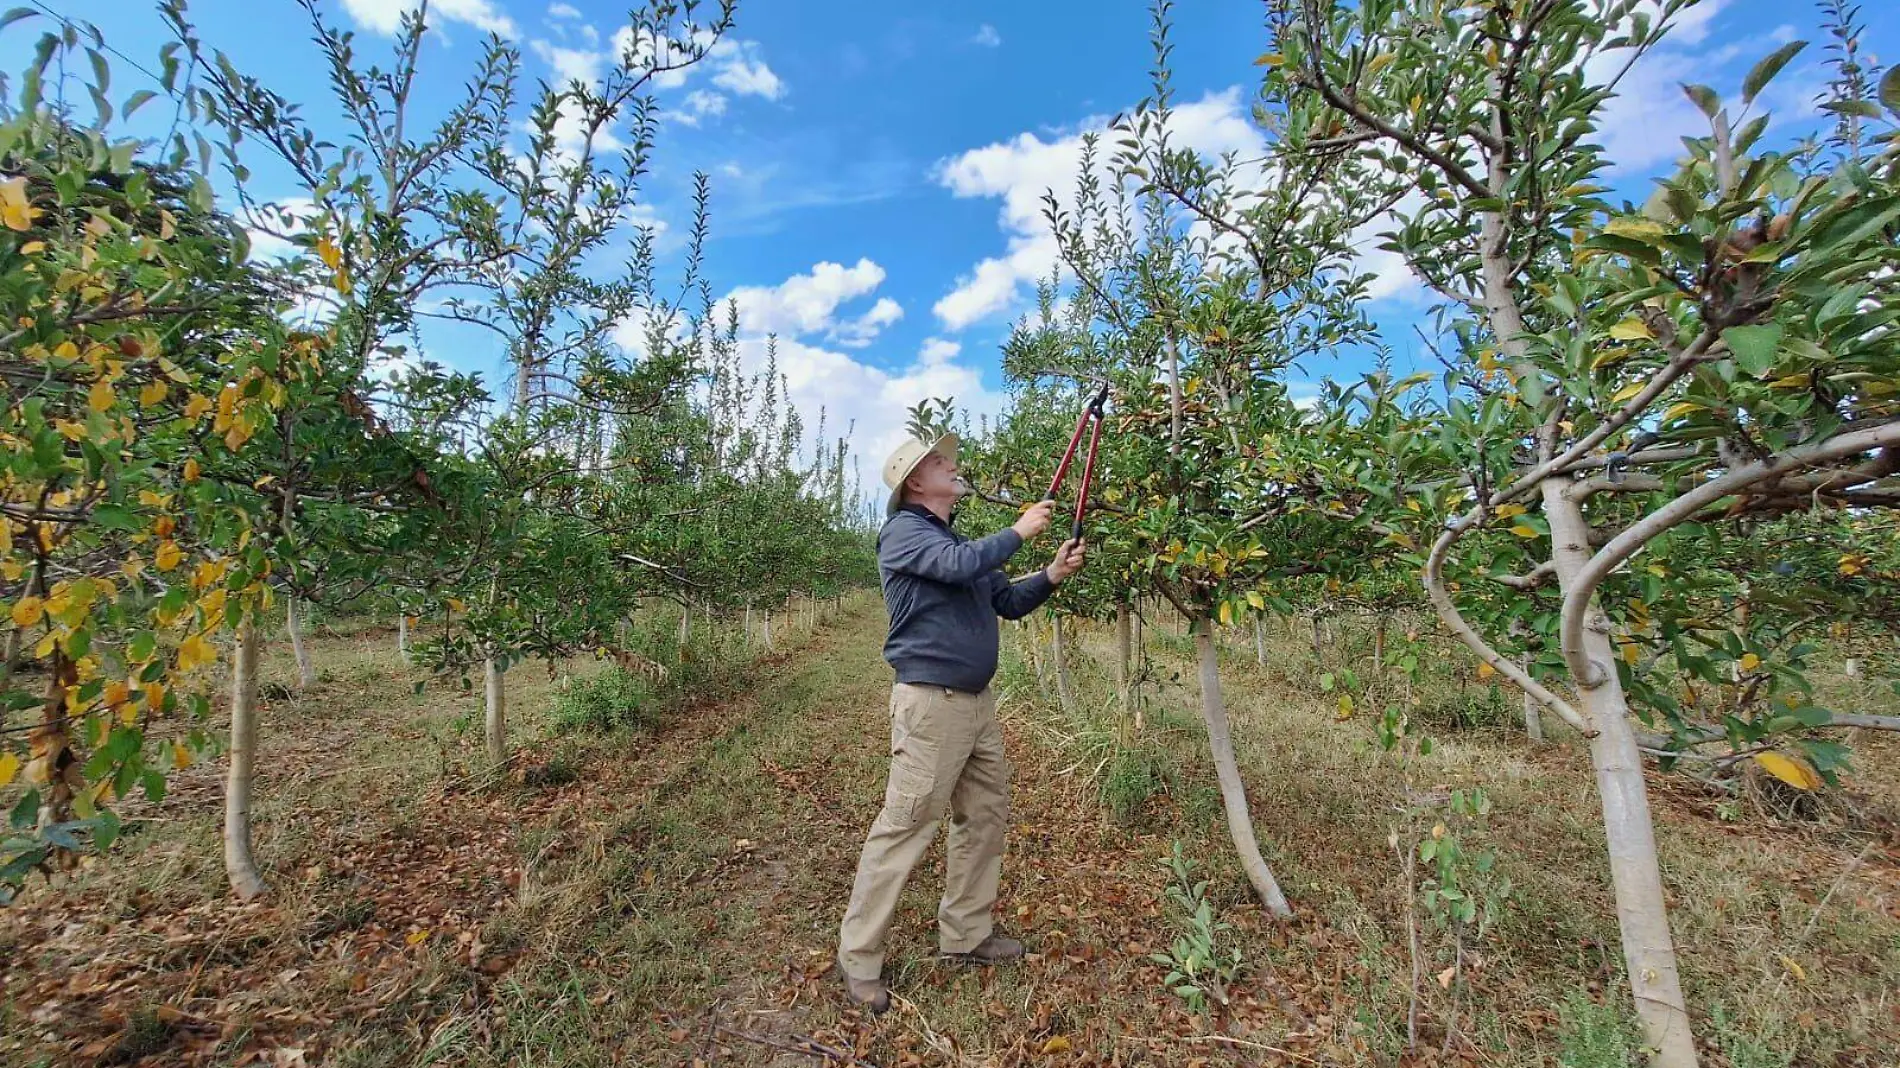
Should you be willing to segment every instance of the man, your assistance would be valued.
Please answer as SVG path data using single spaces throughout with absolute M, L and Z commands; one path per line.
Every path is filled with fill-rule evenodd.
M 951 815 L 945 889 L 938 913 L 940 950 L 947 960 L 988 965 L 1021 958 L 1022 943 L 995 933 L 990 914 L 998 893 L 1011 776 L 990 685 L 1000 653 L 998 617 L 1020 619 L 1046 601 L 1060 583 L 1083 567 L 1083 546 L 1066 541 L 1043 571 L 1013 582 L 999 569 L 1026 541 L 1044 532 L 1051 520 L 1053 501 L 1035 503 L 1009 528 L 979 540 L 967 540 L 950 529 L 951 509 L 965 491 L 957 470 L 957 437 L 946 434 L 934 443 L 908 441 L 887 460 L 882 477 L 891 491 L 878 544 L 879 568 L 891 623 L 883 655 L 897 673 L 891 700 L 892 758 L 883 807 L 870 829 L 841 928 L 838 960 L 850 1000 L 880 1014 L 891 1002 L 882 972 L 886 936 L 902 889 L 947 811 Z

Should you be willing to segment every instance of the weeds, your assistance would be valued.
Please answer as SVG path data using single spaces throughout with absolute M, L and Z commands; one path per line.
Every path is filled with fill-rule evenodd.
M 1618 1006 L 1599 1004 L 1580 991 L 1571 991 L 1560 1009 L 1559 1062 L 1562 1068 L 1636 1068 L 1644 1063 L 1641 1039 L 1631 1014 Z
M 1226 943 L 1232 926 L 1216 918 L 1206 895 L 1208 881 L 1194 879 L 1194 865 L 1175 841 L 1171 857 L 1162 863 L 1175 878 L 1164 893 L 1176 912 L 1175 920 L 1182 930 L 1166 953 L 1151 954 L 1151 959 L 1171 969 L 1163 982 L 1196 1013 L 1206 1012 L 1209 1000 L 1224 1007 L 1229 1001 L 1229 990 L 1242 972 L 1243 960 L 1239 946 Z

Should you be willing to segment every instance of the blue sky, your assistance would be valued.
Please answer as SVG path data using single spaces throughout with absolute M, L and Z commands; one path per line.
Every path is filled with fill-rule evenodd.
M 990 3 L 746 0 L 737 31 L 706 64 L 660 94 L 668 113 L 643 216 L 679 235 L 695 169 L 713 175 L 714 217 L 708 267 L 718 293 L 739 297 L 749 333 L 776 331 L 794 397 L 810 418 L 825 404 L 835 427 L 852 418 L 867 484 L 903 426 L 903 408 L 926 395 L 952 395 L 979 412 L 1002 404 L 997 348 L 1053 258 L 1039 219 L 1043 189 L 1069 187 L 1079 135 L 1145 95 L 1149 62 L 1147 5 L 1129 0 Z M 1679 31 L 1630 75 L 1602 130 L 1620 190 L 1640 200 L 1651 175 L 1670 169 L 1681 135 L 1707 129 L 1676 83 L 1700 79 L 1731 95 L 1751 64 L 1786 38 L 1812 42 L 1768 94 L 1783 138 L 1817 125 L 1810 98 L 1823 80 L 1819 6 L 1763 0 L 1706 0 L 1681 18 Z M 522 46 L 531 78 L 589 77 L 608 61 L 625 0 L 434 0 L 420 105 L 427 114 L 460 87 L 486 30 L 499 31 Z M 1265 42 L 1258 2 L 1189 0 L 1176 8 L 1177 137 L 1205 150 L 1246 149 L 1259 140 L 1245 117 Z M 328 89 L 301 12 L 291 0 L 195 0 L 191 10 L 205 40 L 284 95 L 322 107 Z M 163 32 L 145 0 L 44 0 L 54 11 L 98 23 L 114 46 L 151 67 Z M 1424 298 L 1399 265 L 1379 254 L 1366 262 L 1379 275 L 1374 310 L 1403 361 Z M 380 54 L 409 0 L 319 0 L 331 22 L 357 30 L 359 53 Z M 474 336 L 432 330 L 426 355 L 500 383 L 497 355 Z M 1864 45 L 1876 60 L 1900 56 L 1900 6 L 1866 3 Z M 28 22 L 7 31 L 0 53 L 14 71 L 39 31 Z M 252 193 L 265 199 L 295 194 L 262 167 Z M 1308 366 L 1312 376 L 1357 374 L 1358 359 Z M 138 73 L 122 67 L 115 76 L 121 95 Z

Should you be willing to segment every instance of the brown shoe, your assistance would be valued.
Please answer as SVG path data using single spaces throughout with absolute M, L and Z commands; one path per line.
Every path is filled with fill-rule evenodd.
M 996 934 L 992 934 L 976 947 L 964 953 L 946 953 L 942 955 L 946 960 L 956 963 L 988 966 L 1023 959 L 1025 948 L 1021 941 Z
M 890 993 L 887 986 L 881 977 L 870 980 L 862 980 L 843 975 L 847 998 L 852 1004 L 866 1009 L 875 1016 L 888 1011 L 891 1005 Z

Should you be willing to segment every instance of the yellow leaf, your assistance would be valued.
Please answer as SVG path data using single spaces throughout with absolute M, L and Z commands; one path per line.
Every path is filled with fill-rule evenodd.
M 1437 974 L 1436 978 L 1441 987 L 1448 989 L 1452 982 L 1456 976 L 1456 966 L 1449 966 Z
M 180 562 L 182 558 L 182 551 L 175 541 L 167 540 L 160 545 L 155 557 L 155 564 L 160 571 L 169 571 L 175 568 Z
M 1660 238 L 1665 232 L 1663 227 L 1653 220 L 1637 217 L 1625 217 L 1610 221 L 1605 227 L 1605 233 L 1640 240 Z
M 340 295 L 347 296 L 352 292 L 352 285 L 347 271 L 338 270 L 334 280 L 334 287 Z
M 183 466 L 182 473 L 183 480 L 188 483 L 196 481 L 200 476 L 200 466 L 195 459 L 188 459 Z
M 38 210 L 31 205 L 28 199 L 26 178 L 22 176 L 0 181 L 0 217 L 8 228 L 18 231 L 24 231 L 31 228 L 33 218 Z
M 1663 413 L 1662 420 L 1668 422 L 1694 411 L 1704 410 L 1704 405 L 1692 402 L 1683 402 L 1672 406 Z
M 159 236 L 160 240 L 170 240 L 175 233 L 175 218 L 168 210 L 160 209 L 160 227 Z
M 1810 383 L 1810 376 L 1804 373 L 1785 376 L 1769 383 L 1770 387 L 1779 389 L 1792 388 L 1806 388 Z
M 189 672 L 199 666 L 213 662 L 218 658 L 215 646 L 205 640 L 202 634 L 192 634 L 180 644 L 177 655 L 179 670 Z
M 1613 339 L 1626 341 L 1633 340 L 1653 339 L 1654 335 L 1649 326 L 1638 318 L 1630 317 L 1619 322 L 1611 327 L 1609 333 Z
M 1494 511 L 1494 515 L 1500 519 L 1506 519 L 1527 514 L 1528 509 L 1521 505 L 1515 504 L 1507 504 L 1497 507 Z
M 1791 786 L 1804 791 L 1811 791 L 1819 788 L 1823 783 L 1819 776 L 1805 763 L 1794 760 L 1775 752 L 1757 753 L 1754 758 L 1758 764 L 1776 778 Z
M 466 603 L 457 598 L 447 598 L 447 605 L 452 611 L 459 612 L 466 612 L 467 608 Z
M 174 769 L 183 769 L 191 766 L 192 758 L 189 748 L 180 741 L 174 741 L 172 751 Z
M 11 616 L 16 627 L 25 628 L 37 624 L 44 616 L 44 601 L 40 596 L 29 595 L 16 602 L 11 611 Z
M 1747 672 L 1751 672 L 1757 669 L 1761 664 L 1759 656 L 1753 653 L 1747 653 L 1741 659 L 1739 665 L 1742 671 Z
M 95 382 L 88 392 L 88 405 L 94 412 L 104 412 L 110 409 L 117 401 L 117 394 L 108 381 L 101 379 Z
M 1219 620 L 1224 625 L 1231 623 L 1233 614 L 1232 603 L 1228 601 L 1222 601 L 1219 610 Z
M 185 412 L 186 417 L 193 420 L 201 418 L 212 406 L 212 401 L 200 394 L 193 394 L 187 401 Z
M 429 937 L 430 933 L 429 929 L 420 929 L 422 930 L 413 931 L 408 934 L 405 939 L 406 943 L 410 946 L 414 946 L 418 945 Z
M 1623 644 L 1621 649 L 1622 657 L 1626 663 L 1633 666 L 1637 663 L 1639 656 L 1639 650 L 1636 644 L 1632 642 L 1627 642 Z
M 332 240 L 329 235 L 325 234 L 319 240 L 316 251 L 321 261 L 328 267 L 334 270 L 341 264 L 341 252 L 339 248 Z
M 1508 529 L 1512 534 L 1520 538 L 1529 539 L 1535 538 L 1539 536 L 1539 532 L 1533 528 L 1525 524 L 1517 524 Z
M 1349 718 L 1353 713 L 1355 705 L 1352 695 L 1345 693 L 1341 693 L 1337 700 L 1338 709 L 1337 718 L 1341 720 Z
M 1617 346 L 1605 350 L 1594 359 L 1591 365 L 1592 371 L 1608 367 L 1628 357 L 1632 351 L 1628 346 Z
M 1072 1051 L 1072 1042 L 1066 1035 L 1056 1035 L 1045 1041 L 1041 1048 L 1041 1053 L 1046 1056 Z
M 1285 63 L 1283 56 L 1277 53 L 1266 53 L 1255 59 L 1255 65 L 1277 68 Z
M 1497 674 L 1496 670 L 1489 662 L 1478 664 L 1477 673 L 1478 680 L 1486 680 L 1491 678 Z
M 1408 510 L 1415 513 L 1421 513 L 1421 506 L 1418 500 L 1414 498 L 1409 498 L 1405 501 L 1405 505 Z
M 168 385 L 162 380 L 154 380 L 141 389 L 139 396 L 141 406 L 147 408 L 153 407 L 164 400 L 168 392 Z
M 1364 69 L 1364 74 L 1369 76 L 1376 73 L 1392 63 L 1396 57 L 1394 52 L 1382 52 L 1367 63 Z
M 1257 591 L 1249 591 L 1246 595 L 1247 602 L 1258 610 L 1264 610 L 1265 606 L 1264 598 Z
M 46 244 L 42 241 L 36 240 L 23 244 L 19 250 L 22 255 L 33 255 L 44 251 Z
M 1800 964 L 1787 955 L 1778 953 L 1778 959 L 1783 965 L 1797 980 L 1805 982 L 1807 978 L 1805 971 Z
M 10 752 L 0 753 L 0 788 L 8 785 L 16 776 L 21 766 L 21 762 L 16 755 Z

